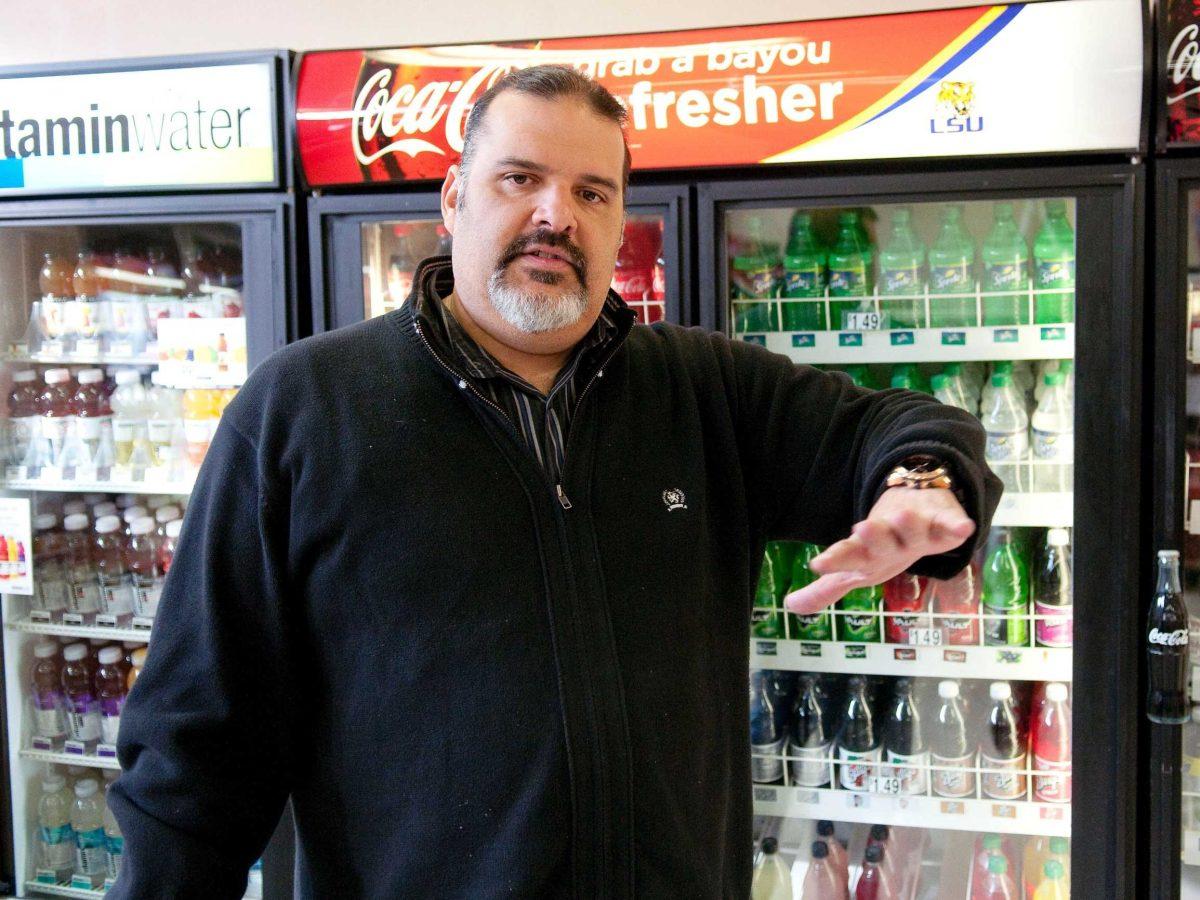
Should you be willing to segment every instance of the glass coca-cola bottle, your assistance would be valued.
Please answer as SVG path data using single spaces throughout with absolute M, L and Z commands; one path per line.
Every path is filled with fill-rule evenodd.
M 1189 656 L 1188 651 L 1189 634 L 1188 613 L 1183 601 L 1179 572 L 1179 551 L 1164 550 L 1158 552 L 1158 580 L 1147 623 L 1147 655 L 1149 679 L 1147 714 L 1151 721 L 1161 724 L 1182 724 L 1190 720 L 1190 709 L 1187 686 Z

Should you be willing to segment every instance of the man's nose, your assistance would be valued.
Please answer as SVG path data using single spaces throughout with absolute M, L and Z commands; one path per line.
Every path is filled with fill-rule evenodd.
M 577 225 L 573 203 L 572 193 L 569 187 L 549 183 L 537 194 L 537 203 L 533 213 L 533 223 L 535 227 L 548 229 L 573 238 Z

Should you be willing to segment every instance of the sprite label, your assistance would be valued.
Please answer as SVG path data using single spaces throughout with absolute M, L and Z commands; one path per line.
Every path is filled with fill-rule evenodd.
M 876 586 L 853 590 L 837 604 L 843 612 L 838 617 L 838 636 L 840 641 L 854 643 L 879 642 L 881 638 L 879 610 L 881 600 L 880 589 Z

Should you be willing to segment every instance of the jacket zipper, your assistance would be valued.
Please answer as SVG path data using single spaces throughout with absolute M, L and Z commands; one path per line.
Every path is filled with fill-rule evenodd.
M 414 328 L 427 350 L 445 371 L 451 375 L 460 389 L 468 390 L 480 400 L 497 411 L 516 436 L 520 438 L 515 426 L 508 414 L 497 404 L 485 396 L 459 372 L 443 360 L 425 336 L 415 315 L 413 321 Z M 574 422 L 583 401 L 597 379 L 603 376 L 603 369 L 611 360 L 623 342 L 623 340 L 613 347 L 582 390 L 573 409 L 571 422 Z M 556 497 L 563 510 L 571 510 L 573 506 L 561 482 L 552 485 L 555 490 Z M 564 472 L 565 470 L 566 452 L 570 445 L 571 434 L 568 434 L 567 444 L 564 448 Z

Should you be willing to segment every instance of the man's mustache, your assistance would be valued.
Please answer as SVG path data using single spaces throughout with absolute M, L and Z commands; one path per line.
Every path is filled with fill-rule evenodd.
M 562 252 L 582 283 L 586 283 L 587 264 L 582 251 L 563 234 L 547 229 L 540 229 L 534 233 L 516 238 L 507 246 L 501 254 L 498 268 L 504 268 L 520 256 L 526 253 L 532 246 L 540 244 Z

